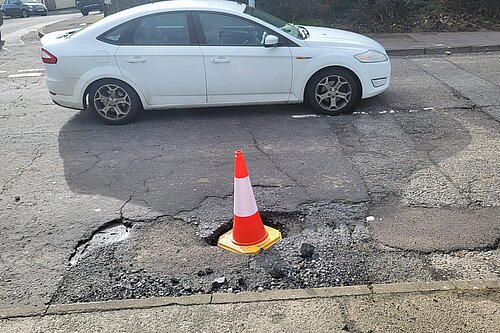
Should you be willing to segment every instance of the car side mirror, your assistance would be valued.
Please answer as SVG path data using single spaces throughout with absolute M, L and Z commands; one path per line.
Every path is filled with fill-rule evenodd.
M 277 46 L 279 42 L 279 38 L 277 36 L 273 35 L 268 35 L 265 37 L 264 46 L 267 47 L 273 47 Z

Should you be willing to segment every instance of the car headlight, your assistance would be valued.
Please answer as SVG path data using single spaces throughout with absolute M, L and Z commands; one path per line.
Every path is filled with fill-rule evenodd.
M 354 56 L 357 60 L 363 63 L 383 62 L 388 60 L 387 56 L 381 52 L 374 50 L 368 50 L 368 51 L 358 54 Z

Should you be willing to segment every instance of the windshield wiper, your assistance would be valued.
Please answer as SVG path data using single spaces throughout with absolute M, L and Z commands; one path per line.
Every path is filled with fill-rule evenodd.
M 81 30 L 81 27 L 80 29 L 76 29 L 57 36 L 56 38 L 68 38 L 75 33 Z

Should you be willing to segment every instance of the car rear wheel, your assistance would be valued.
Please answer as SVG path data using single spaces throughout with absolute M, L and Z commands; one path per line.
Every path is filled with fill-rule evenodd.
M 21 16 L 24 18 L 30 17 L 29 16 L 29 14 L 27 10 L 23 9 L 21 12 Z
M 103 121 L 108 124 L 116 125 L 125 124 L 133 120 L 142 108 L 139 97 L 133 88 L 121 81 L 112 79 L 108 79 L 95 82 L 89 91 L 89 106 L 98 116 Z
M 329 68 L 321 71 L 315 74 L 310 80 L 306 89 L 306 98 L 310 105 L 318 112 L 331 115 L 337 115 L 351 112 L 354 108 L 360 97 L 360 91 L 357 80 L 349 71 L 339 68 Z
M 82 8 L 81 12 L 83 16 L 87 16 L 89 14 L 89 10 L 83 9 Z

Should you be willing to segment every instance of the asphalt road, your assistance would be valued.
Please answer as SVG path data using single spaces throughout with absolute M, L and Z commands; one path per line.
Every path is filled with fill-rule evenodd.
M 250 290 L 401 281 L 422 281 L 462 278 L 498 278 L 500 274 L 500 185 L 500 53 L 447 56 L 392 58 L 394 75 L 391 89 L 379 97 L 362 102 L 357 113 L 340 117 L 310 116 L 311 111 L 303 106 L 238 107 L 144 113 L 134 124 L 116 127 L 103 126 L 91 113 L 64 109 L 52 104 L 44 84 L 38 41 L 33 31 L 21 36 L 24 43 L 16 43 L 20 33 L 6 31 L 7 49 L 0 52 L 0 236 L 0 307 L 119 298 L 186 294 L 219 290 Z M 257 199 L 266 222 L 282 229 L 285 238 L 269 252 L 251 257 L 233 255 L 210 245 L 231 223 L 233 151 L 243 149 Z M 299 247 L 305 241 L 315 246 L 315 256 L 309 260 L 299 257 Z M 224 286 L 211 286 L 216 277 L 226 277 Z
M 45 16 L 34 16 L 26 18 L 16 18 L 4 17 L 4 23 L 0 28 L 2 32 L 2 38 L 5 42 L 5 47 L 8 48 L 9 46 L 23 44 L 24 42 L 21 37 L 28 33 L 36 31 L 41 28 L 50 24 L 71 18 L 81 16 L 81 13 L 77 12 L 74 8 L 72 9 L 62 10 L 54 12 L 49 12 L 49 15 Z

